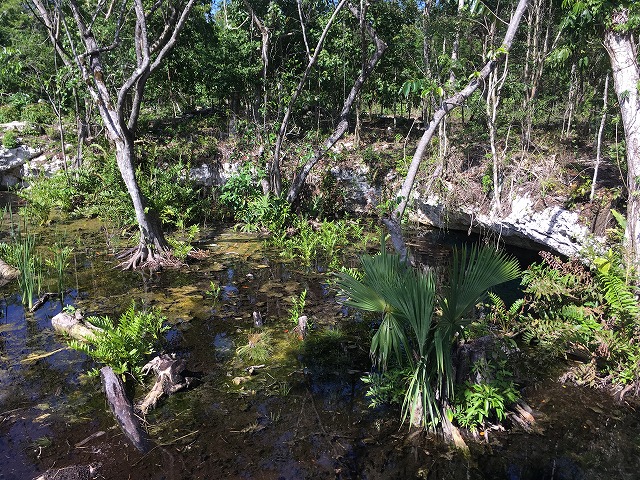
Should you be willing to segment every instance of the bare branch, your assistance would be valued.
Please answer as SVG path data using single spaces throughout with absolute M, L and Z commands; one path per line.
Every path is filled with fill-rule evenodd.
M 338 140 L 342 137 L 349 127 L 348 117 L 351 109 L 365 82 L 372 73 L 375 67 L 382 57 L 387 47 L 386 43 L 379 37 L 371 24 L 364 21 L 365 30 L 372 39 L 375 45 L 375 50 L 369 60 L 369 61 L 363 64 L 360 74 L 355 80 L 350 92 L 345 100 L 335 128 L 333 132 L 327 139 L 322 146 L 315 150 L 313 156 L 298 171 L 287 194 L 287 201 L 292 202 L 296 199 L 305 181 L 311 170 L 324 156 L 329 149 L 333 147 Z M 353 15 L 359 20 L 361 20 L 361 13 L 349 3 L 349 8 Z
M 310 50 L 307 39 L 305 23 L 303 18 L 302 7 L 302 0 L 297 0 L 297 5 L 299 17 L 300 22 L 302 31 L 303 38 L 307 54 L 307 56 L 310 60 L 311 56 Z
M 512 17 L 502 43 L 502 54 L 494 58 L 490 59 L 476 76 L 465 88 L 443 101 L 440 107 L 433 115 L 432 119 L 418 144 L 406 177 L 400 192 L 400 202 L 391 216 L 390 221 L 399 223 L 406 209 L 419 167 L 425 151 L 439 124 L 450 111 L 460 106 L 484 83 L 499 61 L 510 49 L 522 17 L 530 0 L 520 0 Z
M 276 140 L 271 170 L 271 187 L 278 196 L 281 192 L 280 160 L 282 143 L 286 134 L 287 129 L 293 106 L 302 91 L 307 78 L 311 70 L 317 61 L 329 31 L 342 7 L 344 6 L 347 0 L 341 0 L 334 10 L 325 27 L 318 41 L 313 54 L 309 59 L 309 61 L 287 106 Z

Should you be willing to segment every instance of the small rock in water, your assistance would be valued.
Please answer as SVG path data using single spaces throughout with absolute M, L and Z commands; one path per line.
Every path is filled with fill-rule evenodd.
M 253 318 L 254 326 L 259 328 L 263 326 L 263 320 L 262 316 L 260 312 L 254 311 L 253 314 Z

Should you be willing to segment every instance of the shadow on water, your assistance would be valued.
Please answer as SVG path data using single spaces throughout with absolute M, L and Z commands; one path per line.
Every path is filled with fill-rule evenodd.
M 99 478 L 114 479 L 300 479 L 304 478 L 375 479 L 504 479 L 515 480 L 560 479 L 637 478 L 640 426 L 630 408 L 614 404 L 605 394 L 549 381 L 524 391 L 529 403 L 540 412 L 541 433 L 495 432 L 486 443 L 471 443 L 472 457 L 467 458 L 420 434 L 410 434 L 397 423 L 398 411 L 367 408 L 361 376 L 370 369 L 368 323 L 355 317 L 345 318 L 345 309 L 336 302 L 327 275 L 311 272 L 294 262 L 284 263 L 274 252 L 266 252 L 254 237 L 230 231 L 204 232 L 200 247 L 211 255 L 182 270 L 153 275 L 115 270 L 109 244 L 110 237 L 97 220 L 68 222 L 38 233 L 41 246 L 58 236 L 74 247 L 73 262 L 64 283 L 70 288 L 63 301 L 51 300 L 33 314 L 25 314 L 14 283 L 0 289 L 0 479 L 30 479 L 51 467 L 100 463 Z M 89 314 L 117 316 L 132 303 L 160 307 L 172 326 L 167 335 L 167 348 L 187 359 L 189 369 L 203 374 L 200 386 L 164 399 L 144 420 L 156 447 L 143 456 L 128 444 L 110 416 L 98 382 L 81 374 L 94 365 L 82 354 L 66 348 L 63 340 L 51 331 L 51 318 L 69 303 Z M 245 371 L 251 363 L 240 359 L 235 353 L 255 331 L 251 312 L 260 311 L 273 341 L 273 352 L 254 376 Z M 298 297 L 303 290 L 308 290 L 306 312 L 313 326 L 305 342 L 300 342 L 288 317 L 292 297 Z M 445 260 L 452 245 L 462 240 L 436 233 L 418 237 L 419 249 L 434 259 Z M 206 294 L 212 284 L 220 286 L 219 298 Z

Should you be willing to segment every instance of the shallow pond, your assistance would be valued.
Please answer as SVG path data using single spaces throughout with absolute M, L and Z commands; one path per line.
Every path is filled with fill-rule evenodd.
M 75 248 L 65 283 L 68 289 L 63 300 L 51 300 L 33 314 L 25 313 L 14 282 L 0 289 L 0 479 L 32 479 L 51 467 L 98 464 L 98 479 L 300 479 L 304 478 L 377 479 L 569 479 L 640 478 L 640 427 L 637 415 L 629 405 L 616 405 L 607 394 L 545 380 L 525 382 L 523 395 L 537 413 L 539 432 L 531 435 L 517 430 L 491 433 L 487 441 L 470 442 L 471 458 L 461 455 L 420 434 L 412 434 L 398 424 L 398 411 L 368 409 L 361 377 L 368 369 L 369 326 L 337 303 L 327 275 L 320 268 L 306 268 L 295 262 L 283 262 L 276 253 L 265 251 L 259 239 L 227 229 L 203 231 L 199 247 L 210 255 L 184 269 L 153 274 L 118 271 L 112 255 L 116 236 L 96 220 L 58 222 L 39 233 L 41 249 L 57 240 Z M 163 399 L 144 420 L 155 447 L 143 456 L 127 442 L 110 414 L 98 380 L 82 375 L 94 365 L 82 354 L 66 348 L 62 339 L 51 331 L 51 318 L 69 303 L 89 314 L 117 316 L 132 303 L 159 307 L 172 326 L 167 335 L 167 348 L 187 360 L 188 369 L 203 376 L 199 386 Z M 274 353 L 256 375 L 249 376 L 235 353 L 253 331 L 252 311 L 261 311 L 274 342 Z M 434 263 L 444 259 L 458 237 L 431 231 L 416 238 L 415 244 Z M 313 325 L 304 343 L 292 332 L 294 325 L 287 319 L 290 299 L 307 289 L 307 313 Z M 221 287 L 218 299 L 206 294 L 212 281 Z

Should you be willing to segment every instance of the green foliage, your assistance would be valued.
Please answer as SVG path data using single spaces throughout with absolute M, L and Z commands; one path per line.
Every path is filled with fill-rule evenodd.
M 361 379 L 367 387 L 367 391 L 366 396 L 369 400 L 369 408 L 377 408 L 384 405 L 392 405 L 390 404 L 402 405 L 405 395 L 409 378 L 412 372 L 411 369 L 406 368 L 404 369 L 392 369 L 379 373 L 369 373 Z
M 295 325 L 298 325 L 298 319 L 302 316 L 305 307 L 306 301 L 307 290 L 305 288 L 298 297 L 292 297 L 291 302 L 292 304 L 288 311 L 288 316 L 289 322 Z
M 32 124 L 42 126 L 49 126 L 54 124 L 55 120 L 55 116 L 50 106 L 44 102 L 39 102 L 35 103 L 31 103 L 24 106 L 21 111 L 21 120 L 25 121 Z
M 138 168 L 137 175 L 141 190 L 149 202 L 149 206 L 153 208 L 158 214 L 163 226 L 184 229 L 192 225 L 197 221 L 204 217 L 209 208 L 207 202 L 200 194 L 199 190 L 184 172 L 189 172 L 189 166 L 184 164 L 180 161 L 159 166 L 153 162 L 144 170 L 142 166 Z
M 193 249 L 192 243 L 199 233 L 199 229 L 198 225 L 193 225 L 182 232 L 182 238 L 172 236 L 166 238 L 173 251 L 173 253 L 180 261 L 185 261 Z
M 245 163 L 240 169 L 227 180 L 220 190 L 220 194 L 218 199 L 225 212 L 226 216 L 237 218 L 245 212 L 252 201 L 256 199 L 261 195 L 261 191 L 258 186 L 254 169 L 251 164 Z
M 81 341 L 73 339 L 69 340 L 69 345 L 73 348 L 86 354 L 96 361 L 112 368 L 115 373 L 122 376 L 129 375 L 141 383 L 143 376 L 142 368 L 148 356 L 157 351 L 163 333 L 170 329 L 164 325 L 166 318 L 156 310 L 137 311 L 133 302 L 130 307 L 121 315 L 117 323 L 107 316 L 101 317 L 90 317 L 85 319 L 91 324 L 100 329 L 95 331 L 94 335 Z M 90 375 L 98 376 L 99 372 L 97 368 L 90 371 Z
M 221 292 L 221 288 L 219 284 L 212 281 L 210 281 L 209 289 L 205 292 L 205 295 L 213 299 L 214 303 L 218 301 L 220 297 Z
M 26 201 L 23 211 L 24 216 L 37 224 L 43 225 L 49 222 L 52 211 L 56 209 L 67 212 L 73 210 L 74 202 L 80 195 L 76 186 L 76 182 L 64 172 L 61 171 L 56 173 L 51 177 L 41 176 L 30 179 L 30 188 L 18 191 L 18 195 Z
M 272 339 L 270 333 L 267 331 L 263 331 L 258 333 L 252 333 L 248 334 L 248 343 L 237 348 L 236 354 L 245 361 L 256 363 L 262 363 L 269 359 L 273 351 Z
M 640 308 L 636 300 L 633 276 L 625 269 L 620 252 L 612 249 L 603 255 L 595 256 L 591 259 L 593 267 L 591 271 L 575 260 L 563 261 L 548 253 L 541 253 L 544 262 L 530 266 L 523 276 L 525 307 L 518 313 L 503 318 L 502 328 L 521 333 L 524 340 L 537 346 L 553 356 L 562 356 L 569 349 L 578 349 L 589 353 L 597 362 L 597 373 L 614 383 L 626 383 L 640 379 L 640 368 L 637 360 L 640 356 L 640 348 L 636 340 L 640 332 Z
M 313 221 L 302 216 L 295 218 L 292 228 L 294 235 L 287 235 L 285 231 L 280 235 L 274 235 L 270 240 L 271 244 L 281 249 L 281 255 L 287 258 L 300 260 L 306 265 L 319 264 L 323 261 L 331 270 L 340 270 L 342 256 L 346 251 L 347 247 L 355 245 L 365 250 L 371 238 L 370 234 L 365 234 L 363 224 L 355 221 L 342 220 L 317 222 Z
M 251 199 L 246 206 L 237 212 L 235 216 L 240 223 L 240 230 L 247 232 L 254 232 L 258 231 L 269 232 L 276 236 L 281 235 L 291 223 L 294 217 L 291 211 L 291 206 L 284 198 L 266 194 Z
M 64 246 L 56 241 L 49 249 L 53 255 L 53 258 L 49 258 L 44 261 L 49 270 L 56 276 L 57 282 L 58 292 L 61 298 L 64 296 L 64 275 L 65 271 L 69 266 L 69 261 L 73 248 L 68 246 Z
M 19 229 L 13 230 L 15 235 L 14 235 L 11 243 L 0 243 L 0 255 L 6 262 L 19 270 L 20 274 L 17 279 L 20 290 L 23 305 L 30 310 L 34 304 L 34 296 L 39 295 L 41 289 L 42 277 L 42 261 L 35 253 L 36 240 L 35 235 L 28 234 L 23 232 Z
M 473 431 L 485 427 L 487 422 L 491 420 L 501 422 L 505 417 L 508 406 L 519 400 L 519 394 L 511 378 L 511 373 L 504 369 L 503 365 L 498 368 L 492 368 L 484 361 L 482 365 L 482 378 L 493 378 L 489 380 L 483 380 L 477 383 L 467 382 L 457 398 L 453 413 L 456 420 L 459 425 Z M 478 369 L 478 363 L 473 368 Z
M 495 250 L 474 248 L 468 251 L 464 248 L 454 252 L 448 272 L 448 281 L 437 294 L 433 274 L 417 272 L 401 261 L 399 256 L 382 252 L 374 257 L 362 256 L 363 280 L 357 280 L 345 274 L 339 274 L 338 286 L 348 298 L 346 304 L 362 310 L 382 314 L 381 322 L 371 341 L 371 356 L 382 369 L 386 370 L 391 360 L 410 369 L 403 405 L 403 421 L 409 417 L 412 424 L 437 426 L 443 412 L 444 404 L 454 397 L 452 350 L 456 340 L 471 321 L 469 313 L 489 288 L 519 276 L 518 264 Z
M 12 130 L 7 130 L 4 134 L 2 138 L 2 145 L 6 148 L 11 149 L 16 148 L 20 145 L 16 132 Z

